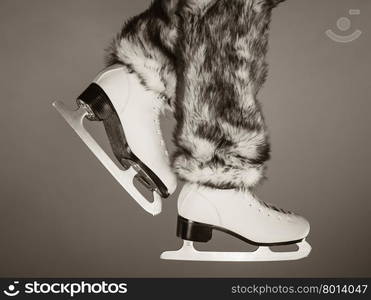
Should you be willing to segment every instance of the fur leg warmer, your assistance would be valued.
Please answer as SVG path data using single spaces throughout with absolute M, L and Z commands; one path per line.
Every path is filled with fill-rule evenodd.
M 264 164 L 269 158 L 270 147 L 263 117 L 257 98 L 257 94 L 265 81 L 267 73 L 266 55 L 268 43 L 268 32 L 273 7 L 284 0 L 215 0 L 203 10 L 182 10 L 181 15 L 181 30 L 178 47 L 177 94 L 175 110 L 177 125 L 174 135 L 174 141 L 178 149 L 173 158 L 173 166 L 177 174 L 184 180 L 218 188 L 251 189 L 264 177 Z
M 177 12 L 180 0 L 155 0 L 147 10 L 139 15 L 132 18 L 124 25 L 121 31 L 114 40 L 108 51 L 107 60 L 107 65 L 112 65 L 117 63 L 126 65 L 130 71 L 136 73 L 145 87 L 157 93 L 165 99 L 166 104 L 173 104 L 175 97 L 176 78 L 175 73 L 175 62 L 174 49 L 177 41 L 178 33 L 178 17 Z
M 191 13 L 205 11 L 215 0 L 154 0 L 149 8 L 145 11 L 129 20 L 123 27 L 121 31 L 116 37 L 108 50 L 106 59 L 108 66 L 119 63 L 127 66 L 129 70 L 136 73 L 145 87 L 161 95 L 166 99 L 170 109 L 174 110 L 175 103 L 176 77 L 176 67 L 178 58 L 175 53 L 178 40 L 179 26 L 180 21 L 179 16 L 182 10 L 186 10 Z

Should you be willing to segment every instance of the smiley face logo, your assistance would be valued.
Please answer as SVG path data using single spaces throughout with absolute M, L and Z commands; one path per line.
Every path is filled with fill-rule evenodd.
M 19 294 L 19 290 L 16 290 L 16 286 L 14 286 L 20 282 L 18 281 L 14 281 L 12 285 L 11 283 L 8 287 L 8 289 L 3 291 L 5 295 L 12 297 L 13 297 Z
M 347 35 L 341 35 L 337 34 L 330 29 L 326 31 L 326 35 L 331 39 L 336 42 L 343 43 L 349 43 L 356 40 L 357 39 L 361 36 L 362 32 L 362 31 L 357 29 L 354 32 Z M 337 20 L 337 26 L 338 30 L 345 33 L 346 31 L 350 30 L 351 26 L 351 20 L 347 17 L 342 17 Z M 360 10 L 356 9 L 353 9 L 349 10 L 349 15 L 360 15 Z

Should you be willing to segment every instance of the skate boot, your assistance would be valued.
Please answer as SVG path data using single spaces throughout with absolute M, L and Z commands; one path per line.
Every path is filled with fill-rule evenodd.
M 144 88 L 136 74 L 128 72 L 125 66 L 115 65 L 101 72 L 94 81 L 78 98 L 77 103 L 79 107 L 77 111 L 69 111 L 62 102 L 53 102 L 54 106 L 90 149 L 115 178 L 138 203 L 148 212 L 155 215 L 161 212 L 162 205 L 161 198 L 167 198 L 176 188 L 176 178 L 170 168 L 168 156 L 161 133 L 159 117 L 164 100 L 162 96 Z M 83 126 L 83 122 L 85 118 L 91 121 L 102 121 L 104 125 L 112 150 L 121 168 L 114 163 Z M 135 176 L 146 188 L 153 192 L 154 201 L 148 201 L 135 187 L 133 181 Z
M 303 218 L 290 212 L 277 208 L 260 201 L 252 193 L 233 190 L 222 190 L 199 186 L 195 184 L 186 184 L 179 197 L 178 204 L 178 211 L 177 236 L 184 240 L 182 248 L 177 251 L 169 251 L 162 253 L 161 258 L 173 260 L 220 261 L 275 261 L 300 259 L 309 255 L 311 248 L 305 239 L 309 233 L 310 227 L 309 223 Z M 199 251 L 194 248 L 193 242 L 207 243 L 211 238 L 214 230 L 222 231 L 246 242 L 260 247 L 254 252 L 215 252 Z M 288 252 L 273 252 L 269 246 L 297 244 L 299 250 Z

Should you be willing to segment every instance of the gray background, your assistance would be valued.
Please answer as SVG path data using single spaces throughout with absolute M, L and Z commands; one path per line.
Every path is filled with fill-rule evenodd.
M 112 178 L 51 105 L 52 100 L 62 100 L 72 106 L 75 98 L 102 67 L 104 49 L 125 19 L 143 11 L 150 1 L 99 0 L 39 1 L 0 0 L 0 25 L 1 157 L 0 180 L 1 191 L 0 212 L 0 276 L 83 276 L 156 277 L 206 276 L 210 277 L 335 276 L 370 276 L 370 225 L 371 167 L 370 114 L 371 2 L 364 0 L 290 0 L 275 10 L 272 25 L 269 59 L 270 73 L 266 86 L 260 96 L 271 135 L 273 156 L 269 164 L 268 180 L 258 191 L 262 199 L 304 215 L 310 220 L 312 228 L 308 239 L 313 247 L 310 257 L 301 261 L 264 263 L 206 263 L 161 261 L 158 255 L 164 250 L 176 249 L 181 243 L 175 236 L 176 194 L 165 202 L 163 213 L 157 217 L 148 216 Z M 336 21 L 353 8 L 361 9 L 361 16 L 352 16 L 352 30 L 360 29 L 364 32 L 358 40 L 349 44 L 337 44 L 325 36 L 325 30 L 332 28 L 337 34 Z M 243 243 L 222 234 L 216 234 L 212 242 L 202 248 L 213 250 L 250 250 Z M 100 125 L 89 125 L 95 136 L 107 146 L 104 133 Z M 168 138 L 174 121 L 169 117 L 162 122 Z

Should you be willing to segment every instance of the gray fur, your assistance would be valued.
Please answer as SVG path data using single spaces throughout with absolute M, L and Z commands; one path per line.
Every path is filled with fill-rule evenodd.
M 154 0 L 149 8 L 142 13 L 126 22 L 121 31 L 113 41 L 108 50 L 106 59 L 108 66 L 119 63 L 127 66 L 132 71 L 136 73 L 145 87 L 163 96 L 168 100 L 169 108 L 173 110 L 175 105 L 176 71 L 177 58 L 175 53 L 178 40 L 179 26 L 179 16 L 184 9 L 191 13 L 205 11 L 211 4 L 219 0 Z
M 265 81 L 267 74 L 266 56 L 268 44 L 268 34 L 272 8 L 283 0 L 218 0 L 204 11 L 182 10 L 181 34 L 179 38 L 178 54 L 177 93 L 175 114 L 177 122 L 174 138 L 177 150 L 173 158 L 173 166 L 178 175 L 185 180 L 219 188 L 228 188 L 249 189 L 259 183 L 264 176 L 264 164 L 269 158 L 270 150 L 267 131 L 257 98 L 258 93 Z
M 174 65 L 175 60 L 174 51 L 178 35 L 178 17 L 177 12 L 179 4 L 179 0 L 155 0 L 146 11 L 128 21 L 114 40 L 111 46 L 108 50 L 107 60 L 107 64 L 110 65 L 118 63 L 126 65 L 129 69 L 137 74 L 141 80 L 142 84 L 149 89 L 161 95 L 166 97 L 169 102 L 173 103 L 175 95 L 175 91 L 176 81 Z

